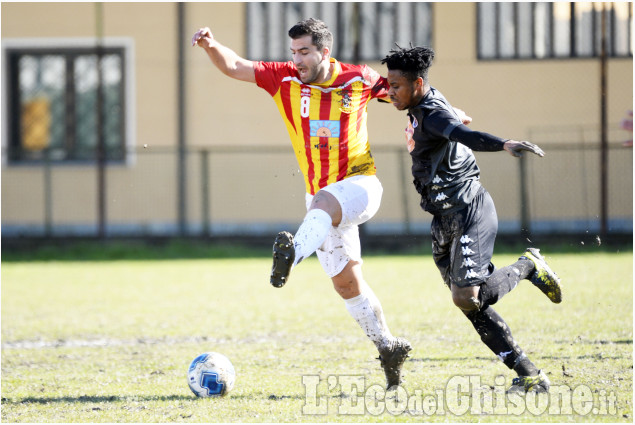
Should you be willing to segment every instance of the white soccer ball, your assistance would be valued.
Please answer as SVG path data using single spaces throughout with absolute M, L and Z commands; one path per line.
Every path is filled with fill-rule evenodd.
M 234 368 L 232 364 L 227 357 L 219 353 L 213 352 L 207 352 L 200 355 L 193 360 L 188 370 L 188 383 L 190 388 L 195 395 L 199 397 L 211 397 L 224 396 L 231 391 L 234 385 L 236 376 Z

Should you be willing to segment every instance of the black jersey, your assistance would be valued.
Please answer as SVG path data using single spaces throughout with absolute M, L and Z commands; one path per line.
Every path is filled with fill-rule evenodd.
M 412 171 L 415 186 L 421 195 L 421 208 L 435 215 L 444 215 L 461 210 L 471 202 L 480 187 L 480 173 L 472 149 L 479 151 L 502 151 L 505 140 L 485 133 L 473 131 L 464 125 L 452 107 L 440 92 L 431 87 L 418 105 L 409 109 L 410 129 L 412 137 L 408 144 L 412 161 Z

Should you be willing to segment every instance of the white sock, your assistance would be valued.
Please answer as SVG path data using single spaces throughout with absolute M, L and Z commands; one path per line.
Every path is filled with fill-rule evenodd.
M 388 344 L 393 337 L 387 326 L 381 305 L 372 290 L 365 283 L 361 294 L 350 299 L 345 300 L 346 307 L 348 311 L 364 331 L 369 339 L 371 339 L 378 349 Z
M 378 319 L 381 329 L 384 330 L 387 339 L 394 339 L 387 325 L 381 304 L 379 300 L 376 296 L 374 292 L 366 282 L 364 281 L 361 286 L 361 292 L 367 297 L 372 308 L 375 314 Z
M 317 209 L 313 209 L 308 212 L 294 237 L 295 258 L 294 262 L 294 266 L 304 259 L 308 257 L 320 247 L 326 239 L 332 226 L 332 220 L 329 214 L 323 210 Z

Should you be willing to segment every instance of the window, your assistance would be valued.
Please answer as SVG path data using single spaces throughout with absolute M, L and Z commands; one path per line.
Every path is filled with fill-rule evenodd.
M 126 159 L 126 146 L 128 137 L 126 112 L 127 104 L 127 50 L 125 46 L 103 46 L 98 51 L 93 41 L 91 47 L 70 47 L 52 46 L 51 42 L 24 41 L 17 43 L 10 43 L 3 50 L 6 75 L 4 82 L 8 99 L 4 105 L 7 111 L 3 118 L 9 129 L 3 136 L 5 152 L 9 161 L 13 163 L 43 160 L 47 158 L 53 161 L 84 161 L 96 159 L 98 128 L 102 128 L 106 159 L 112 161 L 122 161 Z M 101 121 L 97 118 L 101 108 Z
M 420 2 L 385 2 L 375 3 L 371 2 L 357 3 L 341 2 L 282 3 L 273 2 L 269 3 L 247 3 L 247 58 L 254 60 L 285 61 L 290 59 L 288 30 L 299 21 L 313 16 L 325 22 L 334 35 L 333 56 L 339 60 L 351 62 L 378 60 L 383 59 L 394 46 L 395 42 L 404 48 L 410 44 L 430 46 L 432 30 L 431 4 Z
M 483 2 L 478 4 L 478 59 L 527 59 L 583 57 L 597 57 L 601 54 L 602 7 L 606 8 L 605 23 L 606 27 L 607 55 L 614 57 L 632 57 L 632 3 L 628 2 L 595 3 L 589 2 L 577 2 L 573 3 L 561 2 L 527 2 L 513 3 L 497 2 L 493 3 Z

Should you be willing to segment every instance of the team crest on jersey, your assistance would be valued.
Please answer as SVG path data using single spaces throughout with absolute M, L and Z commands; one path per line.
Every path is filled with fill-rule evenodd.
M 414 150 L 415 146 L 415 142 L 413 138 L 414 130 L 412 123 L 408 120 L 407 128 L 405 130 L 407 146 L 408 152 L 412 152 Z
M 310 137 L 340 137 L 340 121 L 332 120 L 310 120 Z
M 352 99 L 351 92 L 349 91 L 344 90 L 340 90 L 336 92 L 336 93 L 341 96 L 340 105 L 340 111 L 344 113 L 352 113 L 353 111 Z

